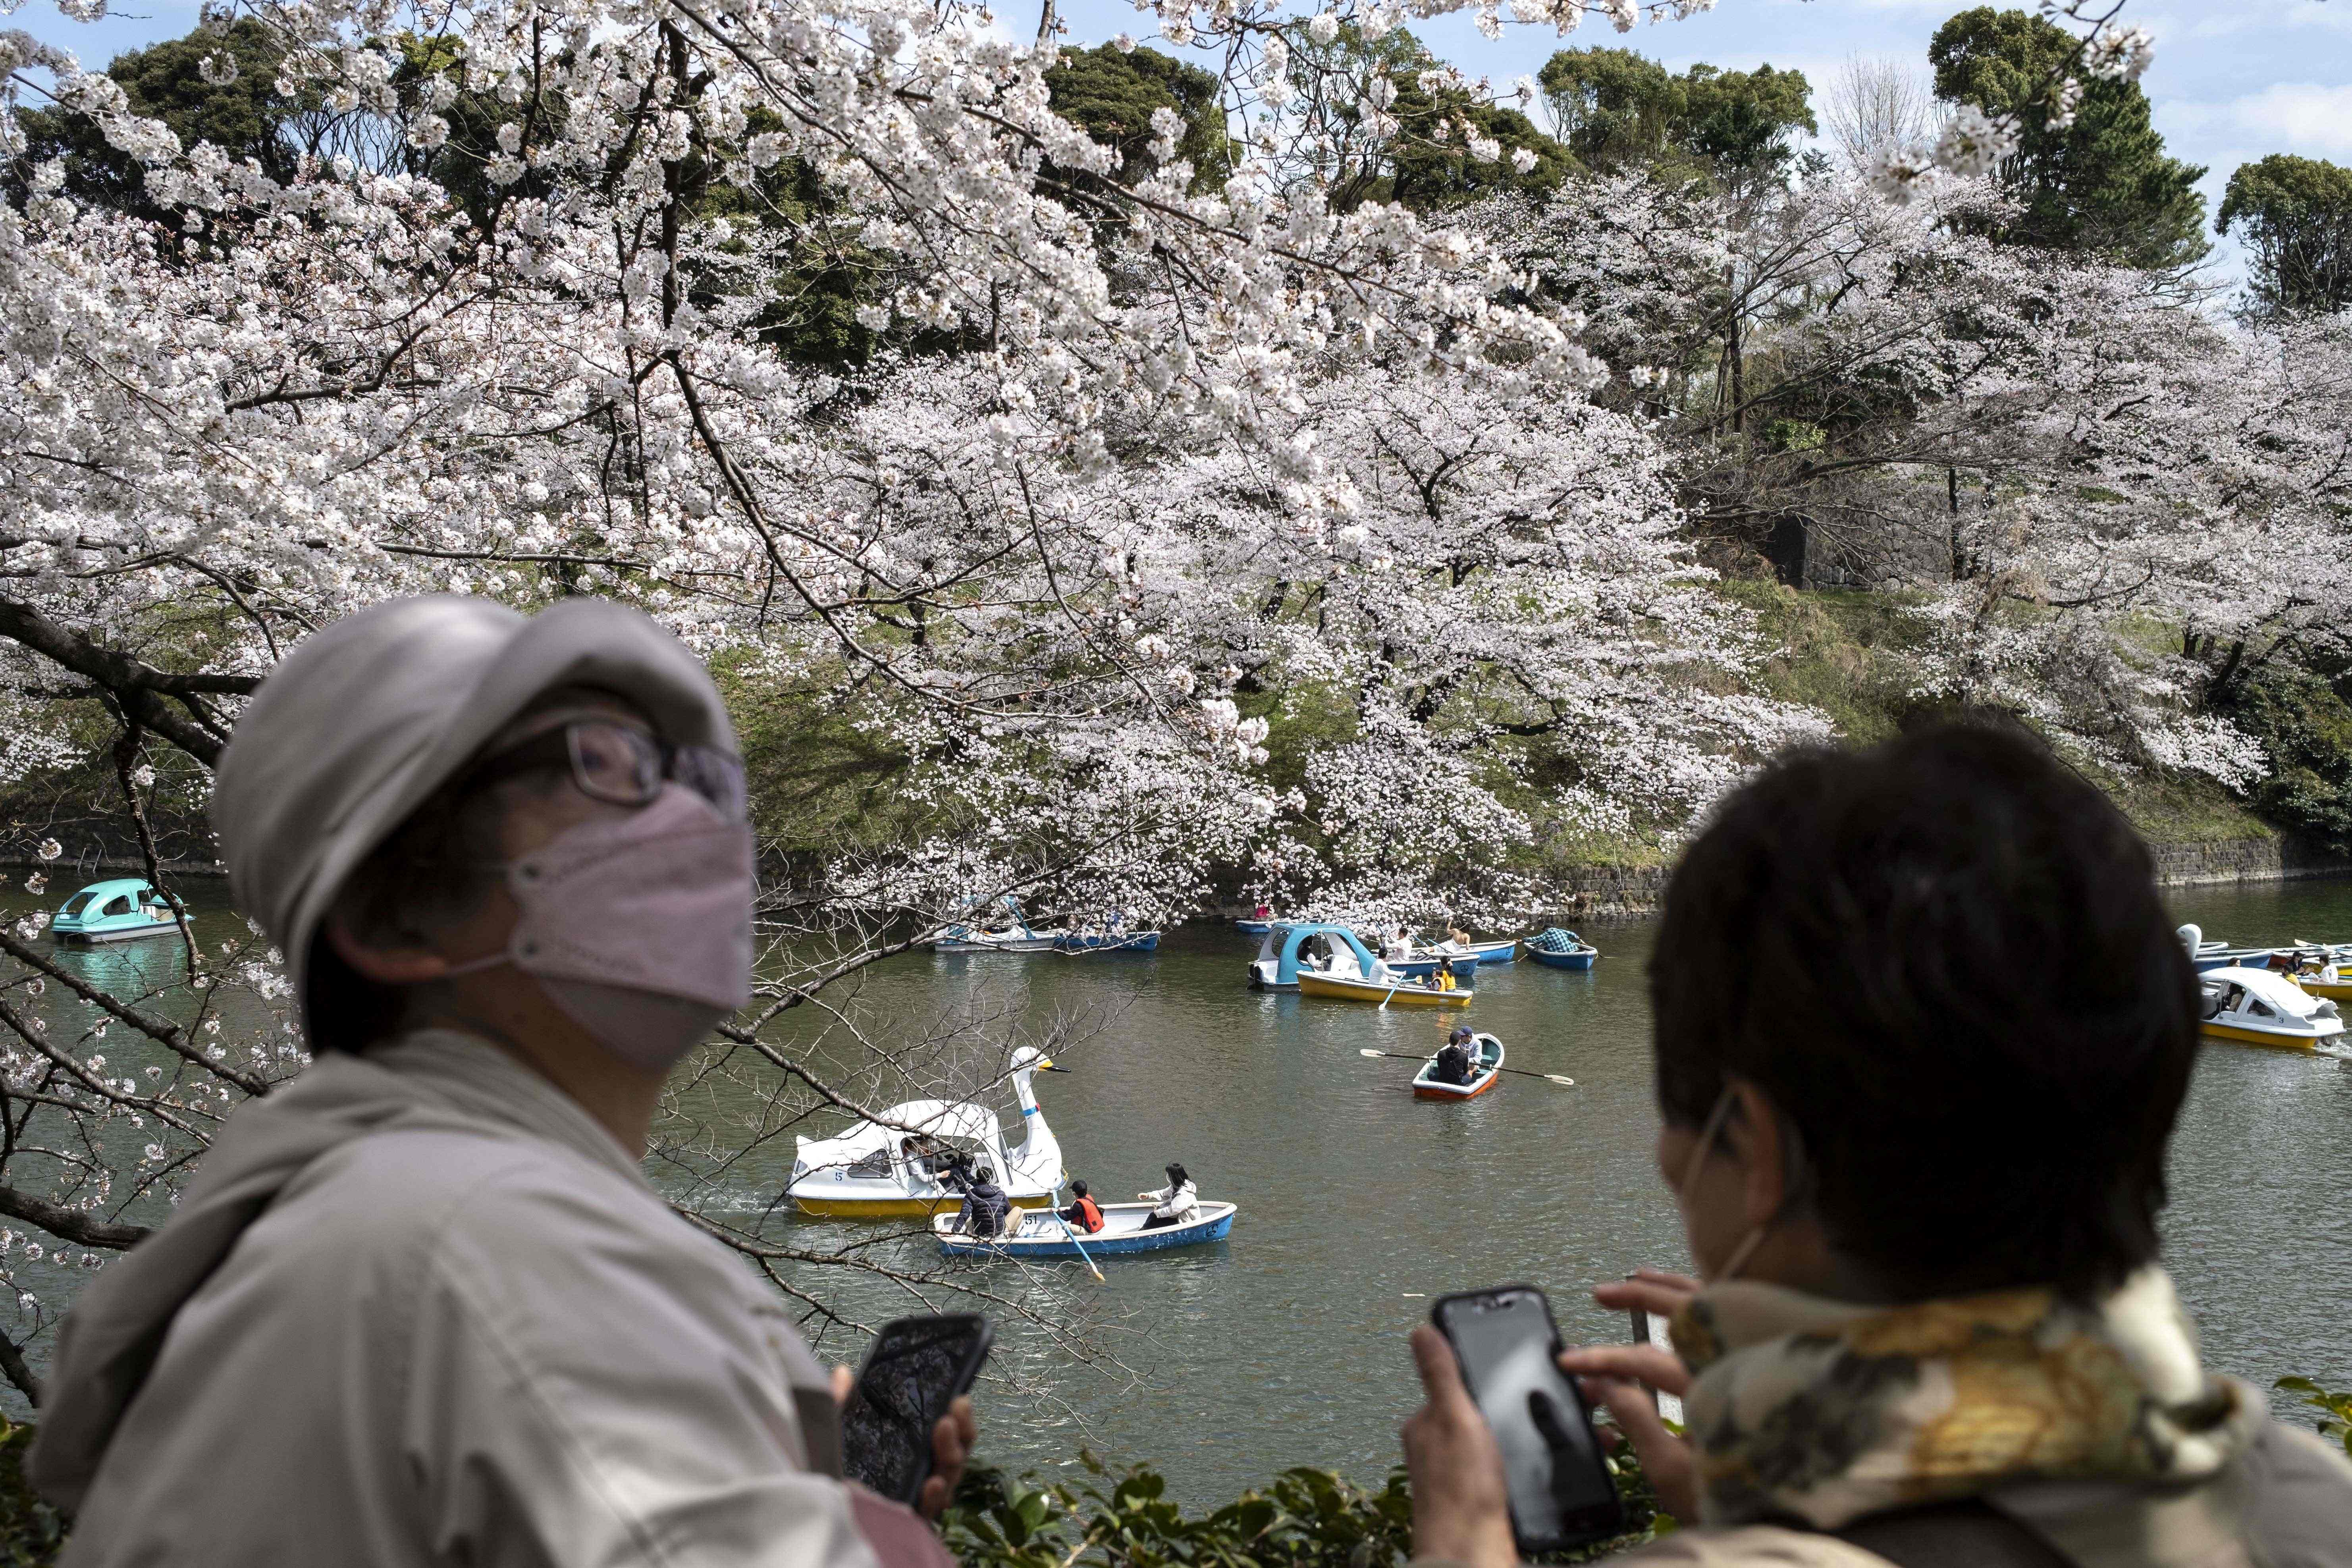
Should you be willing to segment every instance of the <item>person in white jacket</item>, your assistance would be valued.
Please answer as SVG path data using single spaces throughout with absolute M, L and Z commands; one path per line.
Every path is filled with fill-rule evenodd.
M 575 599 L 530 619 L 488 602 L 444 596 L 383 605 L 317 634 L 280 664 L 250 703 L 219 766 L 212 816 L 236 899 L 282 950 L 314 1061 L 231 1119 L 164 1226 L 97 1279 L 64 1323 L 27 1478 L 75 1518 L 68 1568 L 157 1563 L 575 1568 L 655 1563 L 814 1568 L 948 1568 L 944 1549 L 917 1513 L 843 1482 L 838 1391 L 752 1269 L 669 1209 L 639 1168 L 667 1070 L 750 994 L 751 852 L 732 731 L 710 678 L 685 647 L 634 610 Z M 975 1434 L 968 1404 L 937 1428 L 924 1513 L 943 1507 Z
M 1152 1202 L 1158 1205 L 1146 1219 L 1142 1228 L 1148 1230 L 1183 1224 L 1194 1216 L 1199 1207 L 1197 1189 L 1180 1163 L 1171 1163 L 1164 1168 L 1170 1181 L 1164 1188 L 1139 1193 L 1139 1200 Z

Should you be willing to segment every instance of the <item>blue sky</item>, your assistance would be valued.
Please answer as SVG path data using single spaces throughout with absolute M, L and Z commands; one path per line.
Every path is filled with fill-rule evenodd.
M 2210 168 L 2203 187 L 2214 205 L 2231 169 L 2271 152 L 2286 152 L 2352 164 L 2352 0 L 2128 0 L 2124 19 L 2147 28 L 2157 38 L 2157 60 L 2145 80 L 2158 126 L 2175 155 Z M 1856 55 L 1924 64 L 1927 38 L 1964 0 L 1721 0 L 1716 12 L 1619 34 L 1591 21 L 1567 43 L 1631 46 L 1678 70 L 1700 59 L 1736 69 L 1764 63 L 1801 68 L 1820 89 L 1844 59 Z M 89 24 L 72 22 L 37 0 L 9 20 L 38 37 L 71 48 L 88 64 L 194 27 L 197 6 L 179 0 L 125 0 L 138 9 Z M 1414 29 L 1440 57 L 1503 85 L 1535 70 L 1561 42 L 1547 29 L 1510 26 L 1499 42 L 1482 38 L 1465 16 L 1416 24 Z M 1091 45 L 1125 29 L 1145 36 L 1150 21 L 1121 0 L 1060 0 L 1074 41 Z M 1037 0 L 999 0 L 1007 30 L 1025 36 L 1032 30 Z

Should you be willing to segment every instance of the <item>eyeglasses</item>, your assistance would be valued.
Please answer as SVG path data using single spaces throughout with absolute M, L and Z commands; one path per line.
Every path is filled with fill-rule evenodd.
M 707 747 L 675 744 L 626 723 L 604 719 L 574 720 L 520 742 L 485 760 L 467 775 L 468 784 L 478 785 L 536 770 L 567 767 L 576 786 L 591 798 L 629 806 L 644 806 L 656 798 L 666 780 L 679 783 L 710 803 L 730 822 L 742 822 L 747 816 L 747 793 L 742 761 L 731 753 Z

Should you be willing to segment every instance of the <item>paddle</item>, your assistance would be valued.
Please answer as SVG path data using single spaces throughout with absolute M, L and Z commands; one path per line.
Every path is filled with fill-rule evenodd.
M 1563 1075 L 1549 1074 L 1500 1067 L 1491 1070 L 1502 1073 L 1538 1079 L 1563 1086 L 1574 1087 L 1575 1079 Z M 1400 1059 L 1426 1063 L 1431 1058 L 1401 1053 L 1391 1053 L 1370 1048 L 1359 1048 L 1360 1056 L 1370 1058 L 1391 1057 Z
M 1049 1209 L 1074 1247 L 1098 1283 L 1107 1283 L 1102 1271 L 1096 1266 L 1058 1209 L 1051 1207 L 1049 1199 Z

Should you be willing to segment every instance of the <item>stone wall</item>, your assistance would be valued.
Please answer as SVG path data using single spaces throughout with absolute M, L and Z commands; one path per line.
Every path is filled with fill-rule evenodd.
M 2310 850 L 2287 838 L 2151 845 L 2159 883 L 2168 886 L 2276 881 L 2352 875 L 2352 862 Z

